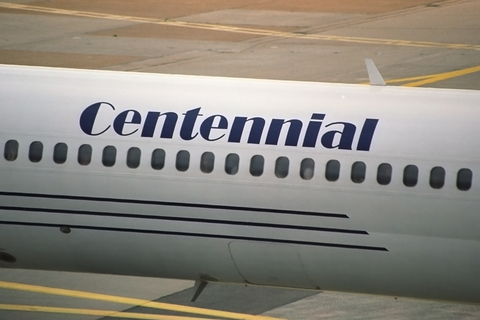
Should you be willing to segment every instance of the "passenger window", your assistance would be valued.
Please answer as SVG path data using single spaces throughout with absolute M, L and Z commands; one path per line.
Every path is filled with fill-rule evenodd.
M 377 172 L 377 182 L 381 185 L 387 185 L 391 182 L 392 174 L 392 167 L 390 164 L 386 163 L 383 163 L 379 165 Z
M 262 175 L 264 170 L 264 157 L 260 155 L 256 155 L 252 157 L 250 163 L 250 172 L 252 175 L 257 177 Z
M 92 153 L 92 148 L 90 145 L 86 144 L 79 146 L 78 156 L 77 160 L 80 165 L 89 165 L 91 161 Z
M 313 159 L 307 158 L 306 158 L 302 160 L 300 168 L 300 174 L 301 178 L 305 180 L 309 180 L 313 178 L 314 174 L 315 163 Z
M 103 150 L 102 161 L 103 165 L 107 167 L 111 167 L 115 164 L 116 160 L 116 148 L 112 146 L 106 146 Z
M 62 164 L 66 162 L 67 157 L 68 147 L 65 143 L 57 143 L 54 148 L 54 152 L 53 157 L 54 162 L 58 164 Z
M 204 152 L 201 157 L 201 161 L 200 166 L 201 171 L 205 173 L 210 173 L 213 171 L 214 165 L 215 156 L 214 155 L 212 152 Z
M 189 152 L 185 150 L 182 150 L 177 153 L 176 162 L 176 169 L 183 172 L 187 171 L 189 167 L 190 157 L 190 156 Z
M 232 153 L 227 155 L 225 163 L 225 171 L 227 174 L 234 175 L 238 173 L 239 167 L 239 156 L 236 154 L 235 154 Z
M 140 166 L 141 153 L 140 149 L 136 147 L 133 147 L 129 149 L 127 153 L 127 158 L 126 163 L 129 168 L 138 168 L 139 164 Z
M 419 171 L 417 166 L 413 165 L 407 165 L 404 169 L 403 178 L 403 182 L 405 186 L 410 187 L 416 186 L 418 181 L 418 175 Z
M 464 191 L 470 190 L 472 183 L 473 172 L 469 169 L 463 168 L 465 169 L 460 169 L 457 174 L 457 179 L 456 184 L 458 189 Z
M 288 175 L 289 171 L 289 159 L 286 157 L 282 157 L 284 156 L 277 158 L 276 162 L 275 163 L 275 173 L 276 177 L 280 178 L 284 178 Z
M 339 179 L 340 171 L 340 162 L 337 160 L 331 160 L 327 162 L 326 167 L 325 176 L 328 181 L 336 181 Z
M 41 142 L 37 141 L 30 143 L 29 154 L 29 160 L 36 163 L 41 161 L 43 152 L 43 145 Z
M 156 170 L 160 170 L 164 168 L 165 162 L 165 151 L 162 149 L 156 149 L 152 152 L 151 163 L 152 168 Z
M 18 142 L 15 140 L 10 140 L 6 142 L 4 150 L 4 158 L 8 161 L 13 161 L 17 159 L 19 146 Z
M 364 182 L 365 178 L 366 170 L 366 166 L 364 162 L 362 162 L 358 161 L 358 162 L 353 163 L 351 173 L 351 178 L 352 182 L 356 183 L 360 183 Z
M 445 171 L 443 167 L 435 167 L 431 170 L 430 175 L 430 185 L 432 188 L 439 189 L 443 187 L 444 186 L 445 178 Z

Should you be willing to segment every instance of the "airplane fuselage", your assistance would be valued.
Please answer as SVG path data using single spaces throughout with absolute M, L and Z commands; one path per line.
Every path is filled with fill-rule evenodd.
M 475 91 L 400 88 L 280 81 L 0 66 L 1 117 L 0 122 L 0 198 L 0 267 L 120 274 L 380 294 L 476 303 L 480 302 L 480 189 L 478 180 L 480 140 L 480 93 Z

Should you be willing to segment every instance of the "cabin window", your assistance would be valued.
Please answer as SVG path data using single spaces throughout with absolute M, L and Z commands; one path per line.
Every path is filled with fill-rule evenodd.
M 437 167 L 432 168 L 430 172 L 430 185 L 432 188 L 439 189 L 443 187 L 445 182 L 445 169 L 442 167 L 437 166 Z
M 67 157 L 68 147 L 65 143 L 57 143 L 54 148 L 53 157 L 54 162 L 58 164 L 62 164 L 66 162 Z
M 250 163 L 250 174 L 257 177 L 262 175 L 264 170 L 264 157 L 260 155 L 256 155 L 252 157 Z
M 340 171 L 340 162 L 337 160 L 331 160 L 327 162 L 326 167 L 325 176 L 327 180 L 333 182 L 338 180 L 339 179 Z
M 416 186 L 418 181 L 418 177 L 419 171 L 417 166 L 413 165 L 407 165 L 404 169 L 403 178 L 403 182 L 405 186 L 410 187 Z
M 470 190 L 472 183 L 473 172 L 469 169 L 463 168 L 458 171 L 456 184 L 458 189 L 464 191 Z
M 302 160 L 300 167 L 300 174 L 301 178 L 305 180 L 309 180 L 313 178 L 314 174 L 315 163 L 313 159 L 307 158 L 306 158 Z
M 43 145 L 42 143 L 38 141 L 35 141 L 30 144 L 29 153 L 29 160 L 32 162 L 40 162 L 42 158 L 43 150 Z
M 188 170 L 189 166 L 190 158 L 190 154 L 189 152 L 185 150 L 182 150 L 177 153 L 176 162 L 176 169 L 179 171 L 184 172 Z
M 377 175 L 377 182 L 381 185 L 387 185 L 391 182 L 392 174 L 392 166 L 387 163 L 383 163 L 378 166 Z
M 79 146 L 78 156 L 77 160 L 80 165 L 89 165 L 91 161 L 92 153 L 92 148 L 90 145 L 86 144 Z
M 283 157 L 278 157 L 275 163 L 275 173 L 276 177 L 281 178 L 286 178 L 289 172 L 289 159 L 286 157 L 281 156 Z
M 18 142 L 15 140 L 10 140 L 6 142 L 4 150 L 4 158 L 8 161 L 13 161 L 17 159 L 19 146 Z
M 153 169 L 158 170 L 160 170 L 164 168 L 165 162 L 165 157 L 166 155 L 164 150 L 162 149 L 155 149 L 152 153 L 151 161 L 151 165 Z
M 366 166 L 364 162 L 362 162 L 358 161 L 358 162 L 353 163 L 351 173 L 351 178 L 352 182 L 356 183 L 360 183 L 364 182 L 365 178 L 366 170 Z
M 141 154 L 141 150 L 137 147 L 131 147 L 127 152 L 127 156 L 126 163 L 128 167 L 134 169 L 134 168 L 138 168 L 140 164 Z
M 116 148 L 113 146 L 106 146 L 103 150 L 102 161 L 103 165 L 107 167 L 111 167 L 115 164 L 116 160 Z
M 201 157 L 200 168 L 202 172 L 206 173 L 210 173 L 213 171 L 214 167 L 214 163 L 215 157 L 213 153 L 211 152 L 204 152 Z
M 235 154 L 232 153 L 227 155 L 225 163 L 225 171 L 227 174 L 234 175 L 238 173 L 239 167 L 239 156 L 236 154 Z

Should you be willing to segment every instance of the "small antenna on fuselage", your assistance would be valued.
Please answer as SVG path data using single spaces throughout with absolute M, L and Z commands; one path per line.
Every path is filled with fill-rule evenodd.
M 375 86 L 386 86 L 386 84 L 378 69 L 377 68 L 372 59 L 367 58 L 365 61 L 370 82 L 370 85 Z

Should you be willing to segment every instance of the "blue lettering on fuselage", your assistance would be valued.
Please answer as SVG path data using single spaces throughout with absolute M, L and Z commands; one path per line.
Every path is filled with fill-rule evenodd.
M 324 148 L 333 149 L 369 151 L 379 119 L 366 118 L 360 128 L 355 123 L 340 121 L 324 123 L 325 113 L 313 113 L 307 125 L 301 119 L 283 119 L 275 118 L 267 120 L 261 117 L 254 117 L 236 116 L 232 120 L 221 114 L 203 115 L 200 107 L 188 110 L 183 113 L 150 111 L 143 115 L 138 111 L 133 109 L 125 110 L 115 114 L 116 108 L 109 102 L 97 102 L 87 107 L 81 114 L 79 124 L 82 131 L 89 136 L 98 136 L 112 130 L 119 136 L 138 136 L 146 138 L 153 138 L 158 129 L 157 136 L 163 139 L 170 139 L 174 137 L 175 129 L 179 126 L 179 137 L 186 141 L 197 139 L 202 139 L 206 141 L 214 141 L 225 140 L 230 143 L 240 143 L 243 136 L 247 136 L 246 143 L 251 144 L 260 144 L 265 135 L 264 145 L 303 146 L 301 147 L 315 148 L 319 142 Z M 98 115 L 101 109 L 105 112 L 112 114 L 112 120 L 104 125 L 96 125 Z M 180 124 L 179 117 L 183 118 Z M 280 140 L 284 135 L 284 141 Z

